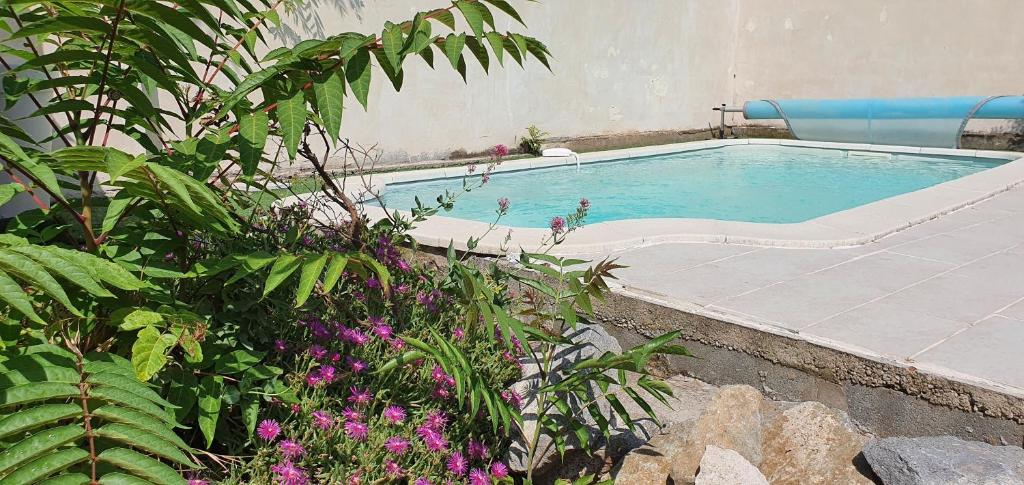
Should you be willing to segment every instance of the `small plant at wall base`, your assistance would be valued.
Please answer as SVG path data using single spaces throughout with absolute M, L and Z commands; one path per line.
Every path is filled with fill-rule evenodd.
M 40 207 L 14 217 L 0 236 L 0 465 L 0 481 L 15 483 L 183 483 L 228 482 L 330 483 L 357 478 L 441 481 L 450 478 L 509 480 L 502 457 L 522 419 L 505 387 L 518 378 L 515 357 L 563 341 L 557 331 L 570 316 L 538 317 L 527 302 L 507 294 L 509 276 L 494 268 L 481 272 L 452 259 L 449 271 L 430 270 L 413 262 L 407 228 L 453 203 L 456 195 L 416 209 L 412 221 L 394 216 L 373 226 L 325 167 L 331 148 L 351 149 L 341 138 L 342 111 L 354 101 L 367 109 L 372 77 L 383 72 L 396 90 L 404 84 L 403 62 L 415 56 L 432 66 L 448 64 L 465 79 L 468 52 L 484 70 L 508 57 L 523 65 L 530 56 L 546 66 L 549 52 L 541 42 L 518 33 L 495 31 L 496 13 L 522 23 L 518 12 L 503 0 L 458 0 L 398 24 L 387 22 L 380 34 L 343 33 L 258 55 L 257 48 L 293 1 L 9 1 L 0 8 L 10 40 L 2 47 L 4 107 L 25 106 L 53 131 L 33 136 L 6 116 L 0 117 L 0 161 L 13 183 L 0 185 L 0 205 L 16 196 L 29 197 Z M 306 204 L 266 209 L 234 184 L 274 182 L 274 167 L 300 157 L 315 168 L 325 189 Z M 578 294 L 573 279 L 592 297 L 603 291 L 584 275 L 564 276 L 555 299 Z M 325 207 L 340 208 L 341 216 L 326 224 L 314 215 Z M 622 364 L 611 361 L 571 371 L 587 375 Z M 552 402 L 569 388 L 549 390 Z
M 542 150 L 542 146 L 549 134 L 548 132 L 543 131 L 535 125 L 532 125 L 527 128 L 527 134 L 521 141 L 521 146 L 524 151 L 536 155 L 540 155 Z

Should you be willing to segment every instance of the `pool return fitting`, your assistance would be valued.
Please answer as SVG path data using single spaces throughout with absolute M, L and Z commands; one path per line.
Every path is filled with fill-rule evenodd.
M 580 162 L 578 153 L 575 152 L 567 148 L 551 148 L 542 150 L 542 157 L 567 157 L 572 156 L 575 160 L 577 171 L 581 170 L 580 169 Z
M 726 113 L 743 112 L 745 108 L 734 106 L 728 106 L 725 104 L 721 104 L 720 106 L 712 108 L 714 112 L 715 111 L 720 111 L 720 125 L 718 133 L 718 139 L 725 139 L 725 131 L 726 123 L 725 121 Z

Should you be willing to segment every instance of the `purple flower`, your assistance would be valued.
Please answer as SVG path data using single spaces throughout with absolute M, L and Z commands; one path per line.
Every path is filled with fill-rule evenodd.
M 402 475 L 403 471 L 401 467 L 393 461 L 389 460 L 385 464 L 385 472 L 389 475 L 394 476 L 398 476 Z
M 482 442 L 470 439 L 468 445 L 468 453 L 471 459 L 475 459 L 483 461 L 488 457 L 489 451 L 487 446 Z
M 350 407 L 345 407 L 342 412 L 342 416 L 345 420 L 352 421 L 358 421 L 362 419 L 362 413 Z
M 403 294 L 409 291 L 410 287 L 407 283 L 402 283 L 394 288 L 396 293 L 401 294 Z
M 383 412 L 383 416 L 394 424 L 399 424 L 403 422 L 406 417 L 406 412 L 402 407 L 393 405 L 387 407 Z
M 502 399 L 517 409 L 521 408 L 522 404 L 522 397 L 514 390 L 506 390 L 501 393 Z
M 439 410 L 431 410 L 425 419 L 424 426 L 435 431 L 442 431 L 447 423 L 448 419 L 445 413 Z
M 408 273 L 412 268 L 409 263 L 402 259 L 398 259 L 395 261 L 395 265 L 400 271 Z M 404 294 L 404 291 L 400 292 Z
M 490 478 L 486 472 L 478 468 L 475 468 L 470 471 L 469 476 L 469 485 L 490 485 L 491 483 Z
M 356 421 L 347 421 L 344 426 L 347 436 L 358 441 L 363 441 L 367 438 L 369 430 L 367 424 Z
M 274 348 L 276 352 L 282 353 L 286 351 L 287 350 L 287 346 L 286 342 L 282 339 L 277 339 L 274 344 Z
M 287 460 L 279 464 L 272 466 L 271 469 L 277 479 L 277 483 L 281 485 L 305 485 L 310 483 L 305 471 L 302 468 L 296 467 L 291 461 Z
M 257 433 L 260 438 L 266 441 L 273 441 L 281 431 L 279 423 L 272 419 L 267 419 L 258 424 Z
M 209 485 L 209 482 L 205 480 L 197 478 L 192 478 L 194 479 L 189 479 L 187 483 L 189 485 Z
M 279 448 L 283 457 L 290 460 L 298 458 L 305 454 L 305 450 L 298 442 L 291 440 L 284 440 L 279 444 Z
M 398 436 L 393 436 L 388 438 L 384 445 L 385 449 L 389 452 L 396 455 L 403 455 L 410 446 L 410 442 Z
M 358 374 L 364 371 L 368 368 L 368 364 L 364 361 L 350 357 L 346 357 L 346 360 L 351 370 L 354 374 Z
M 319 378 L 326 383 L 330 383 L 334 381 L 336 376 L 335 373 L 336 369 L 332 366 L 328 365 L 324 365 L 319 368 Z
M 579 207 L 583 210 L 588 210 L 590 207 L 590 201 L 586 198 L 581 198 L 579 202 Z
M 373 333 L 378 337 L 384 340 L 390 339 L 393 335 L 393 331 L 392 327 L 382 324 L 378 324 L 373 329 Z
M 462 340 L 465 336 L 465 330 L 460 327 L 456 327 L 453 332 L 453 337 L 457 340 Z
M 447 440 L 439 431 L 421 426 L 417 431 L 428 450 L 438 452 L 447 449 L 448 444 Z
M 331 414 L 326 411 L 320 410 L 312 412 L 314 426 L 320 429 L 325 430 L 329 429 L 334 425 L 334 420 Z
M 438 365 L 435 365 L 432 371 L 431 378 L 436 383 L 442 383 L 446 381 L 447 374 L 444 372 L 443 368 Z
M 426 478 L 424 477 L 420 477 L 415 480 L 413 485 L 432 485 L 430 481 Z
M 468 462 L 462 453 L 457 450 L 450 455 L 446 465 L 448 470 L 452 473 L 458 476 L 465 475 L 468 467 Z
M 495 462 L 491 464 L 490 471 L 493 478 L 500 480 L 508 476 L 508 467 L 504 463 L 500 462 Z
M 366 283 L 368 288 L 380 288 L 381 286 L 380 281 L 375 277 L 372 276 L 367 279 Z
M 353 403 L 358 406 L 367 405 L 372 399 L 372 393 L 367 389 L 363 389 L 361 390 L 355 386 L 351 386 L 350 389 L 351 394 L 347 399 L 348 401 Z
M 552 233 L 556 235 L 562 233 L 565 229 L 565 221 L 561 216 L 557 216 L 552 218 L 550 222 L 550 228 Z
M 497 204 L 498 202 L 498 208 L 499 212 L 503 214 L 507 212 L 510 206 L 510 202 L 508 198 L 504 197 L 498 199 Z
M 314 359 L 318 360 L 322 359 L 327 355 L 327 351 L 321 346 L 317 344 L 314 344 L 309 347 L 308 352 L 310 356 Z

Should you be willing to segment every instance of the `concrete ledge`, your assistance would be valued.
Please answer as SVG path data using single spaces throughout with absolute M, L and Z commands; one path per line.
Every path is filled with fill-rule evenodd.
M 696 355 L 697 359 L 674 357 L 660 360 L 661 371 L 668 374 L 684 373 L 716 385 L 743 383 L 760 388 L 771 398 L 779 400 L 816 400 L 847 411 L 855 421 L 880 436 L 919 436 L 947 434 L 994 443 L 1021 444 L 1024 440 L 1024 394 L 1021 390 L 962 376 L 947 375 L 941 371 L 919 368 L 869 355 L 854 349 L 840 349 L 785 330 L 752 322 L 738 323 L 723 315 L 713 315 L 694 305 L 679 304 L 619 288 L 595 309 L 598 319 L 626 348 L 668 331 L 681 330 L 683 343 Z

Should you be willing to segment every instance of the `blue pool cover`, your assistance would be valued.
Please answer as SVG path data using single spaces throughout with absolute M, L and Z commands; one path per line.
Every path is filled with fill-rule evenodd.
M 800 100 L 766 100 L 745 102 L 743 113 L 747 119 L 784 119 L 794 137 L 805 140 L 957 148 L 964 128 L 970 119 L 1024 119 L 1024 96 L 966 97 L 838 99 Z

